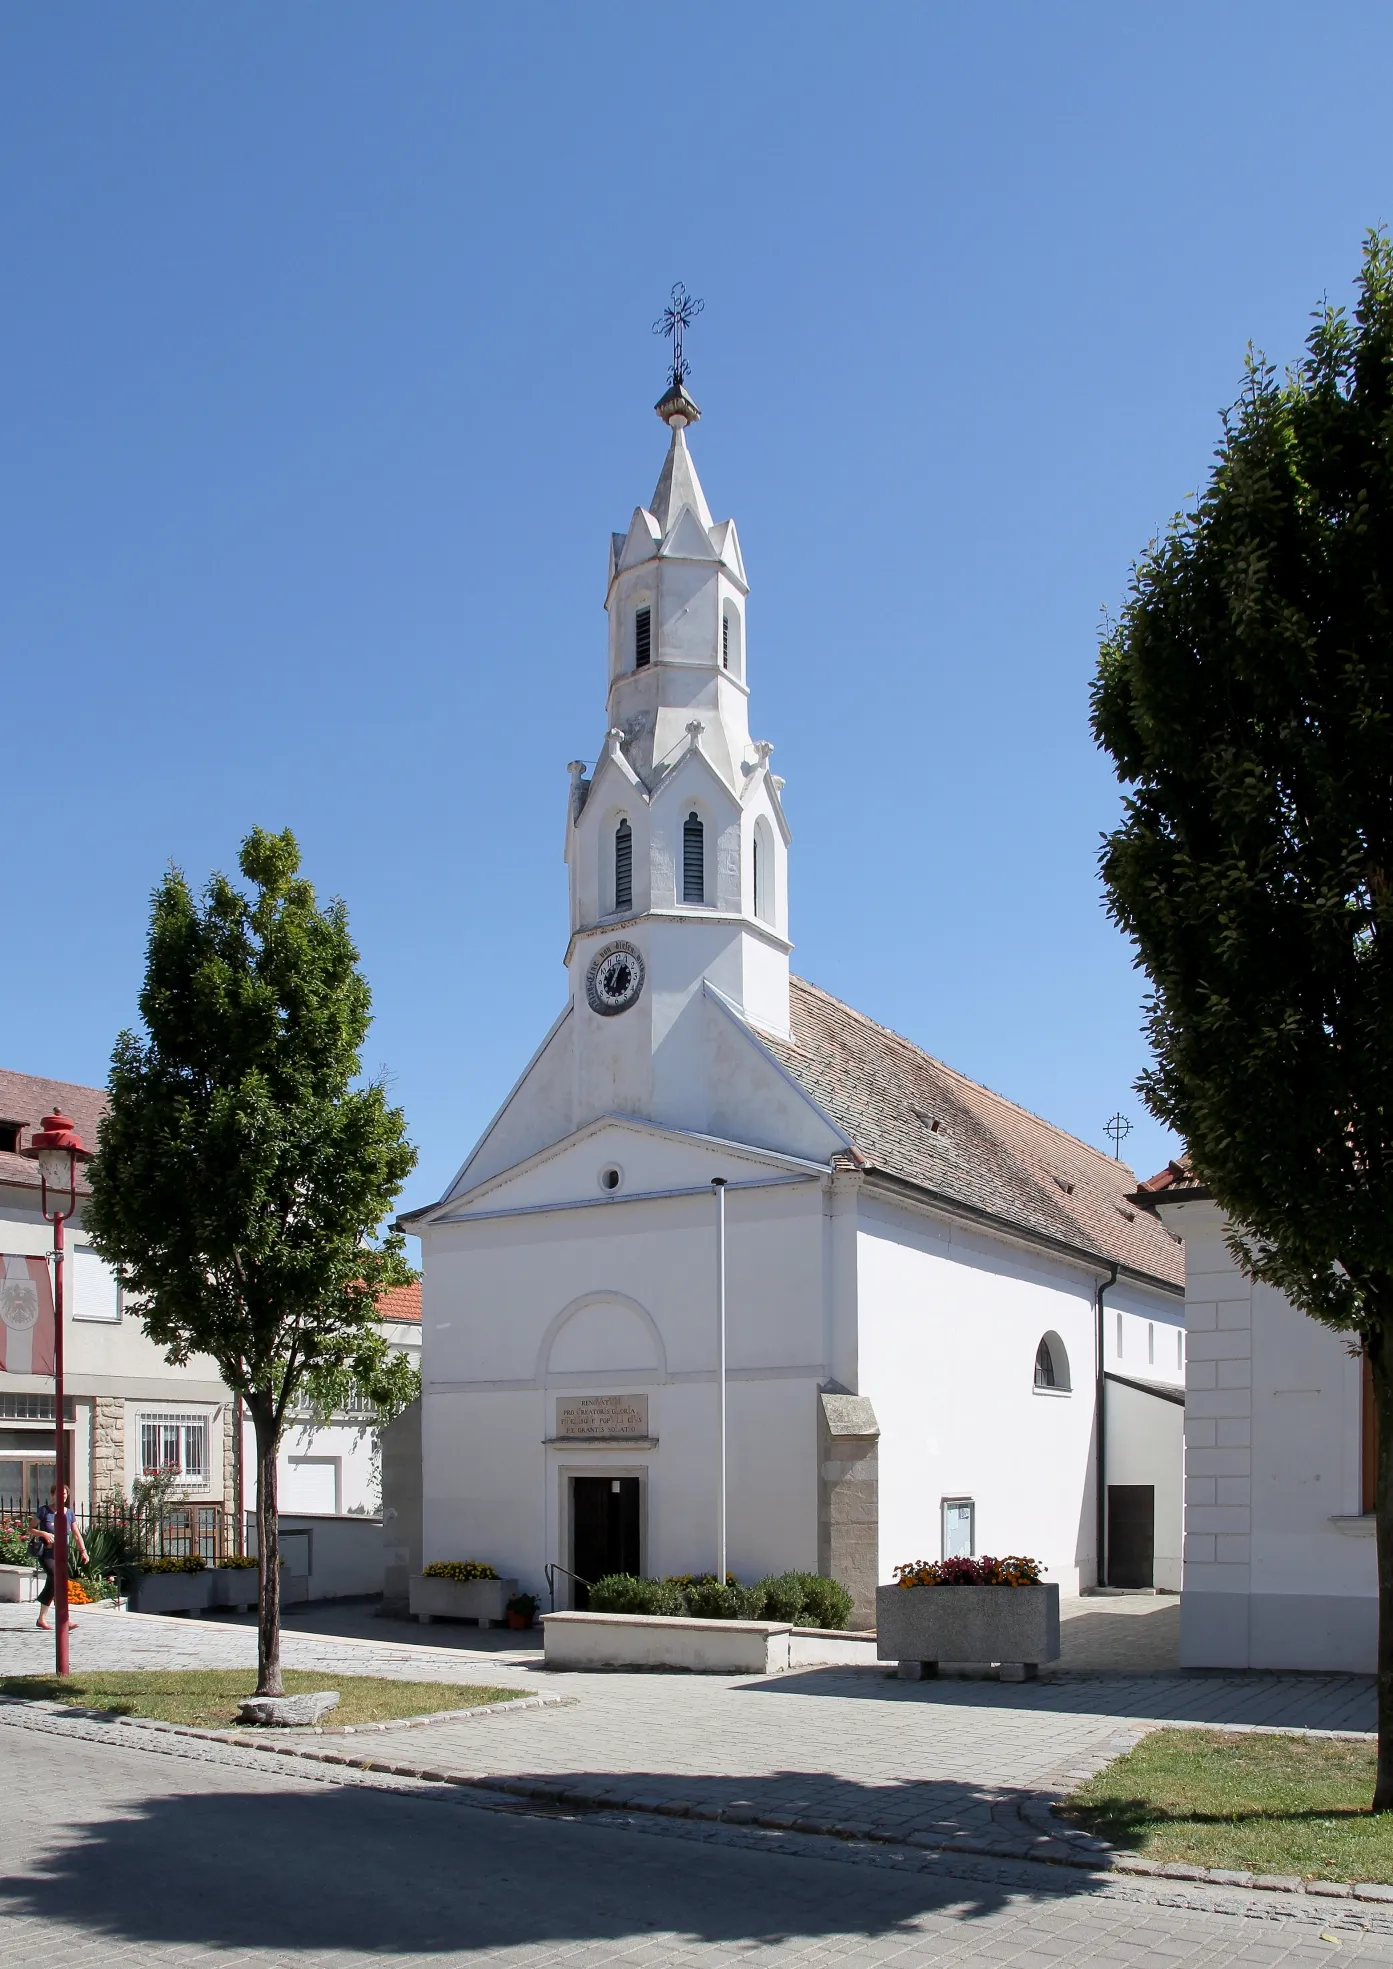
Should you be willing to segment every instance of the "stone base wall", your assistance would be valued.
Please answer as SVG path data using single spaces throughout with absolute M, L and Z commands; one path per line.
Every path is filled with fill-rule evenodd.
M 93 1399 L 91 1466 L 91 1495 L 93 1503 L 98 1503 L 114 1493 L 124 1497 L 126 1493 L 126 1450 L 125 1399 L 99 1396 Z
M 874 1626 L 878 1577 L 878 1425 L 870 1399 L 826 1391 L 818 1397 L 819 1511 L 818 1518 L 818 1567 L 820 1574 L 836 1579 L 851 1592 L 855 1603 L 849 1624 L 865 1630 Z

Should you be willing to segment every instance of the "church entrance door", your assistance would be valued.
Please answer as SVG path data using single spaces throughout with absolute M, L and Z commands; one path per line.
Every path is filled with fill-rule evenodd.
M 588 1593 L 579 1580 L 594 1582 L 613 1573 L 640 1574 L 640 1480 L 636 1477 L 617 1478 L 576 1476 L 571 1479 L 573 1570 L 580 1577 L 574 1586 L 576 1611 L 588 1608 Z
M 1154 1588 L 1154 1551 L 1155 1491 L 1152 1485 L 1108 1485 L 1108 1582 L 1113 1587 L 1139 1589 Z

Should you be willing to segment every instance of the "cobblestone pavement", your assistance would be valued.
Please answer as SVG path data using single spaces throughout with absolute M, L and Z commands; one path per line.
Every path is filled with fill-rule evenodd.
M 1372 1721 L 1370 1685 L 1350 1677 L 1073 1677 L 1033 1686 L 983 1682 L 903 1683 L 879 1669 L 826 1669 L 774 1678 L 633 1674 L 546 1674 L 534 1654 L 489 1654 L 315 1635 L 298 1628 L 284 1637 L 285 1665 L 322 1671 L 327 1680 L 347 1672 L 483 1681 L 573 1698 L 564 1705 L 464 1722 L 427 1724 L 365 1746 L 363 1739 L 320 1732 L 318 1746 L 445 1777 L 500 1781 L 572 1802 L 826 1832 L 1008 1855 L 1076 1858 L 1050 1815 L 1050 1801 L 1129 1746 L 1157 1720 L 1358 1730 Z M 73 1668 L 249 1665 L 255 1660 L 255 1632 L 240 1625 L 136 1616 L 89 1610 L 73 1640 Z M 48 1668 L 50 1644 L 27 1620 L 27 1609 L 5 1609 L 0 1620 L 0 1671 L 33 1672 Z
M 1231 1965 L 1393 1964 L 1393 1923 L 1384 1911 L 1152 1883 L 727 1828 L 595 1816 L 584 1820 L 480 1808 L 478 1795 L 318 1769 L 195 1739 L 62 1719 L 19 1706 L 0 1710 L 0 1767 L 8 1807 L 0 1886 L 0 1969 L 51 1957 L 128 1969 L 231 1962 L 249 1969 L 328 1969 L 398 1957 L 473 1965 L 721 1969 L 728 1965 L 1007 1965 L 1022 1969 L 1062 1962 L 1143 1969 L 1195 1969 Z

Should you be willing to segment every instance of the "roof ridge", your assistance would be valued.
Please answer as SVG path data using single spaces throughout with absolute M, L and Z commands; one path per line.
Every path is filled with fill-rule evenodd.
M 908 1049 L 918 1058 L 937 1068 L 949 1076 L 1067 1141 L 1108 1166 L 1123 1171 L 1135 1182 L 1135 1172 L 1099 1149 L 1049 1120 L 983 1083 L 975 1080 L 939 1057 L 931 1054 L 904 1035 L 874 1019 L 809 980 L 791 976 L 790 983 L 816 994 L 877 1033 Z

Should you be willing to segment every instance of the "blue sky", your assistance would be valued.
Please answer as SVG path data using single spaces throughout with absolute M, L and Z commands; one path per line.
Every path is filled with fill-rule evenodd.
M 1249 339 L 1289 361 L 1322 294 L 1346 297 L 1365 227 L 1393 216 L 1393 13 L 1384 5 L 608 6 L 493 9 L 432 1 L 0 6 L 0 157 L 8 299 L 0 319 L 0 692 L 8 799 L 0 1064 L 100 1082 L 116 1031 L 134 1017 L 150 889 L 171 860 L 200 882 L 255 824 L 296 829 L 311 878 L 347 901 L 377 1006 L 367 1064 L 385 1067 L 422 1155 L 404 1203 L 437 1195 L 563 1001 L 565 764 L 602 740 L 606 539 L 653 490 L 664 355 L 649 328 L 675 278 L 707 301 L 688 346 L 702 421 L 692 443 L 714 512 L 737 517 L 750 574 L 752 721 L 787 780 L 796 967 L 958 1067 L 1094 1142 L 1119 1106 L 1137 1125 L 1127 1153 L 1146 1172 L 1171 1148 L 1130 1089 L 1143 1060 L 1139 980 L 1100 906 L 1094 857 L 1119 793 L 1086 728 L 1097 625 L 1149 536 L 1201 481 Z

